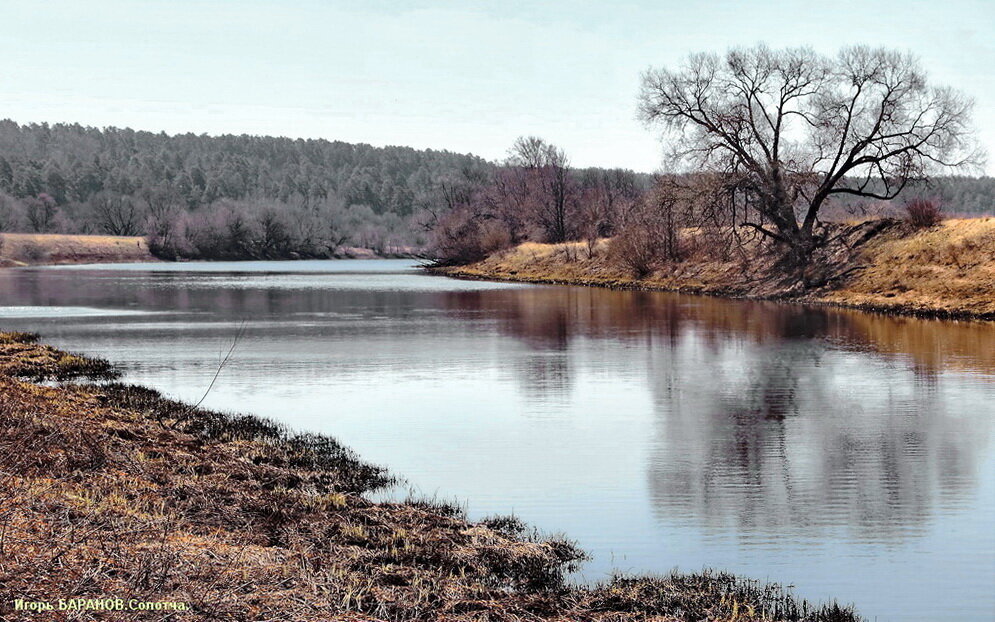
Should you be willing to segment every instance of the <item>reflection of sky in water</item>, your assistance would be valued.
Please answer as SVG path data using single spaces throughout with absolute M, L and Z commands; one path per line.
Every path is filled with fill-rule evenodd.
M 226 275 L 235 273 L 260 275 L 260 273 L 276 274 L 324 273 L 345 274 L 352 273 L 383 274 L 416 273 L 420 264 L 417 260 L 403 259 L 371 260 L 305 260 L 289 262 L 269 261 L 203 261 L 146 263 L 94 264 L 83 264 L 59 266 L 43 266 L 28 269 L 41 271 L 72 272 L 78 271 L 117 274 L 126 277 L 129 272 L 150 273 L 212 273 Z
M 523 284 L 479 281 L 463 281 L 422 274 L 418 268 L 419 264 L 411 260 L 316 260 L 295 262 L 202 262 L 115 264 L 112 269 L 100 264 L 89 264 L 69 266 L 51 266 L 23 269 L 20 273 L 39 272 L 47 273 L 44 278 L 93 283 L 108 281 L 119 285 L 135 283 L 145 287 L 172 289 L 246 290 L 250 289 L 337 290 L 347 291 L 372 287 L 382 291 L 482 291 L 523 288 Z M 424 278 L 410 278 L 417 275 Z
M 145 315 L 151 312 L 141 311 L 121 309 L 104 309 L 67 306 L 63 307 L 41 306 L 0 306 L 0 319 L 11 318 L 59 318 L 105 316 L 140 315 Z
M 0 298 L 6 305 L 46 306 L 49 315 L 1 316 L 5 329 L 38 330 L 55 344 L 104 356 L 127 366 L 128 380 L 153 385 L 184 399 L 199 400 L 240 325 L 245 334 L 205 405 L 268 415 L 294 426 L 334 434 L 372 461 L 388 465 L 425 494 L 465 499 L 473 516 L 514 512 L 545 530 L 562 530 L 596 555 L 580 579 L 598 579 L 613 571 L 662 571 L 710 566 L 795 584 L 804 596 L 852 601 L 871 619 L 980 619 L 995 607 L 995 539 L 990 528 L 995 501 L 995 461 L 991 440 L 995 394 L 995 333 L 990 324 L 929 322 L 849 312 L 661 294 L 464 282 L 420 275 L 403 262 L 362 262 L 365 275 L 343 262 L 302 262 L 301 274 L 287 273 L 298 264 L 267 263 L 280 273 L 219 274 L 203 272 L 228 267 L 201 263 L 193 275 L 170 263 L 169 273 L 127 268 L 17 270 L 0 273 Z M 74 315 L 69 308 L 107 309 L 112 315 Z M 154 315 L 119 315 L 121 308 Z

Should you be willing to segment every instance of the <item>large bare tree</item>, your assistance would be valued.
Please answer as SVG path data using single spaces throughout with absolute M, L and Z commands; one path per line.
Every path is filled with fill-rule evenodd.
M 650 69 L 643 76 L 639 102 L 640 117 L 650 126 L 662 126 L 671 142 L 672 165 L 678 168 L 720 173 L 740 192 L 751 209 L 739 224 L 751 227 L 786 246 L 788 260 L 803 266 L 826 237 L 819 233 L 819 213 L 831 197 L 851 195 L 886 200 L 896 197 L 909 181 L 922 179 L 938 172 L 980 163 L 983 155 L 975 146 L 971 122 L 972 100 L 950 88 L 931 85 L 917 60 L 910 54 L 865 47 L 846 48 L 829 58 L 806 48 L 774 50 L 762 45 L 747 49 L 733 49 L 724 55 L 693 54 L 677 69 Z

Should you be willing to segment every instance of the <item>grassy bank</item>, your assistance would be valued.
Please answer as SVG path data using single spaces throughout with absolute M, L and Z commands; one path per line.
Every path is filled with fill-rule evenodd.
M 751 258 L 733 258 L 727 261 L 697 260 L 664 263 L 640 279 L 610 255 L 610 240 L 601 240 L 592 245 L 582 242 L 551 245 L 528 243 L 495 254 L 482 261 L 466 266 L 440 268 L 435 271 L 454 277 L 676 291 L 735 297 L 787 299 L 864 309 L 927 316 L 995 319 L 995 218 L 948 220 L 933 228 L 914 231 L 903 225 L 890 226 L 866 240 L 861 239 L 870 226 L 854 227 L 850 235 L 861 242 L 858 249 L 836 270 L 847 275 L 806 293 L 784 288 L 781 283 L 760 273 Z
M 150 253 L 144 238 L 118 236 L 6 233 L 1 233 L 0 238 L 0 267 L 10 267 L 35 265 L 157 261 Z
M 69 264 L 154 262 L 162 260 L 152 254 L 144 237 L 129 236 L 74 235 L 52 234 L 0 233 L 0 267 L 19 267 L 37 265 L 60 265 Z M 412 258 L 421 256 L 419 249 L 408 247 L 391 248 L 388 252 L 380 253 L 368 248 L 348 246 L 339 247 L 329 258 L 344 259 Z M 239 259 L 259 259 L 247 256 Z
M 368 464 L 329 437 L 294 433 L 269 420 L 215 412 L 172 401 L 151 390 L 112 382 L 114 371 L 108 363 L 38 345 L 35 335 L 0 332 L 0 618 L 28 615 L 11 611 L 15 599 L 51 603 L 60 598 L 117 598 L 184 603 L 188 611 L 127 613 L 127 619 L 328 620 L 856 620 L 854 613 L 834 606 L 816 608 L 788 596 L 779 588 L 718 573 L 618 579 L 590 588 L 569 587 L 563 579 L 584 557 L 567 539 L 542 537 L 512 517 L 469 522 L 458 508 L 426 501 L 373 503 L 363 495 L 395 481 L 383 468 Z M 120 619 L 121 613 L 41 614 L 37 619 Z M 72 383 L 36 384 L 51 379 L 74 379 Z

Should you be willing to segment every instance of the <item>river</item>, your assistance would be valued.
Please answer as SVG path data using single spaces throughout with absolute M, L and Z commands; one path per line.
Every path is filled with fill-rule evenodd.
M 597 582 L 615 572 L 663 572 L 708 567 L 790 584 L 801 597 L 851 602 L 870 620 L 978 620 L 995 618 L 995 324 L 886 317 L 845 310 L 645 292 L 461 281 L 423 274 L 408 260 L 347 260 L 52 267 L 0 271 L 0 327 L 40 332 L 53 345 L 108 358 L 124 367 L 126 379 L 192 402 L 201 398 L 238 332 L 233 356 L 204 400 L 205 407 L 266 415 L 296 428 L 334 435 L 366 458 L 404 477 L 419 494 L 461 501 L 472 518 L 512 513 L 545 531 L 566 533 L 594 556 L 574 579 Z

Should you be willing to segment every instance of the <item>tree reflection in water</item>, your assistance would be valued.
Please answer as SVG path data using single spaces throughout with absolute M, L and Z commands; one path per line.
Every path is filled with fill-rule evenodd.
M 567 352 L 577 340 L 605 340 L 638 344 L 643 358 L 627 364 L 644 367 L 652 397 L 656 429 L 646 470 L 653 507 L 660 521 L 694 520 L 718 536 L 819 542 L 827 530 L 844 529 L 853 539 L 894 542 L 920 532 L 935 510 L 962 502 L 975 485 L 982 453 L 989 441 L 990 423 L 976 395 L 961 395 L 942 381 L 942 374 L 960 369 L 991 374 L 995 355 L 995 332 L 986 324 L 921 321 L 832 309 L 747 301 L 737 302 L 650 292 L 620 292 L 567 287 L 448 295 L 448 308 L 465 310 L 468 306 L 497 321 L 501 331 L 526 343 L 532 352 L 519 370 L 521 386 L 541 405 L 554 398 L 565 402 L 574 382 Z

